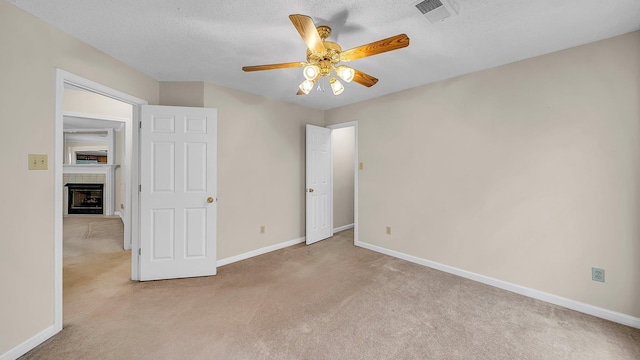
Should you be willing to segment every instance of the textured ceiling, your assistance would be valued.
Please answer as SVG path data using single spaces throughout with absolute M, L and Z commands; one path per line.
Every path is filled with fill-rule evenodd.
M 204 81 L 318 109 L 330 109 L 433 82 L 630 32 L 640 29 L 640 0 L 485 0 L 449 0 L 457 15 L 432 24 L 414 7 L 420 0 L 295 1 L 291 0 L 256 1 L 248 0 L 223 1 L 209 0 L 6 0 L 64 31 L 160 81 Z M 328 25 L 334 30 L 328 40 L 338 41 L 344 50 L 405 32 L 411 40 L 409 47 L 363 59 L 352 61 L 348 65 L 381 79 L 376 86 L 367 88 L 355 83 L 346 84 L 344 93 L 335 97 L 328 88 L 324 93 L 315 91 L 305 96 L 296 96 L 297 86 L 304 79 L 300 68 L 243 73 L 241 66 L 300 61 L 305 61 L 305 45 L 288 18 L 288 14 L 304 14 L 312 17 L 316 25 Z

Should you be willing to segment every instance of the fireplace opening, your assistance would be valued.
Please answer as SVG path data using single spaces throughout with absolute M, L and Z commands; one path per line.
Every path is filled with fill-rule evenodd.
M 68 214 L 103 214 L 103 184 L 83 183 L 69 183 L 65 185 L 68 189 Z

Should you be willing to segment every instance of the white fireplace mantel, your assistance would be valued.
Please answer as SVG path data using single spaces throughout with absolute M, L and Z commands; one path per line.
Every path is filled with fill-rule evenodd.
M 120 166 L 116 164 L 63 164 L 63 173 L 68 174 L 105 174 L 104 195 L 103 193 L 104 201 L 103 200 L 104 207 L 104 215 L 113 215 L 115 206 L 114 204 L 115 196 L 115 169 Z

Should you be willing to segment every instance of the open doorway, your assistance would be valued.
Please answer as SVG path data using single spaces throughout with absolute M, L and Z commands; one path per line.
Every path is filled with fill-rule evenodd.
M 127 149 L 127 130 L 131 131 L 131 125 L 133 114 L 133 106 L 129 104 L 68 84 L 64 85 L 63 134 L 63 212 L 66 217 L 75 214 L 93 214 L 105 216 L 118 216 L 124 223 L 128 222 L 124 215 L 126 199 L 125 194 L 129 185 L 126 176 L 129 171 L 129 155 Z M 122 245 L 123 249 L 131 249 L 130 239 L 123 236 Z
M 332 159 L 333 167 L 332 171 L 333 183 L 333 233 L 354 229 L 354 244 L 358 242 L 357 231 L 357 204 L 358 170 L 357 133 L 357 122 L 350 122 L 327 126 L 332 131 L 331 135 L 332 139 Z
M 133 109 L 132 105 L 65 82 L 63 93 L 63 155 L 62 160 L 63 210 L 63 284 L 64 324 L 71 325 L 84 320 L 93 301 L 92 295 L 107 287 L 103 280 L 118 278 L 123 281 L 128 280 L 131 255 L 130 237 L 125 237 L 124 225 L 131 219 L 125 218 L 125 194 L 130 185 L 126 177 L 129 167 L 126 139 L 130 136 Z
M 96 215 L 73 215 L 76 222 L 68 226 L 80 226 L 79 234 L 85 232 L 88 238 L 104 235 L 115 236 L 121 239 L 117 245 L 120 249 L 130 249 L 136 245 L 137 222 L 131 219 L 137 219 L 138 197 L 131 184 L 138 184 L 137 152 L 138 148 L 138 131 L 139 107 L 147 102 L 62 70 L 56 69 L 56 102 L 54 168 L 54 229 L 55 247 L 54 270 L 54 321 L 56 333 L 62 329 L 63 297 L 63 240 L 65 215 L 69 216 L 70 207 L 90 208 Z M 137 256 L 131 257 L 131 279 L 137 279 Z M 85 237 L 74 234 L 75 241 L 73 250 L 77 251 Z M 75 184 L 78 191 L 77 199 L 70 195 L 67 184 Z M 77 217 L 89 217 L 97 220 L 87 222 Z M 113 227 L 114 221 L 121 224 L 120 229 Z M 99 244 L 96 254 L 102 252 Z M 90 226 L 93 232 L 87 231 Z

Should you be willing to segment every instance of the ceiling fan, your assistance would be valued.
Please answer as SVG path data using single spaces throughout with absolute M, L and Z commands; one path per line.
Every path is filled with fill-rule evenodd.
M 308 47 L 306 61 L 242 67 L 242 70 L 246 72 L 299 67 L 304 67 L 303 73 L 305 80 L 299 86 L 298 95 L 309 94 L 319 77 L 331 76 L 332 71 L 344 81 L 349 82 L 353 81 L 370 88 L 377 83 L 379 79 L 340 63 L 358 59 L 406 47 L 410 44 L 407 34 L 401 34 L 343 51 L 339 44 L 325 39 L 331 34 L 331 28 L 323 25 L 316 27 L 313 21 L 309 16 L 295 14 L 288 16 Z M 335 96 L 344 92 L 344 87 L 336 77 L 331 77 L 329 82 Z

